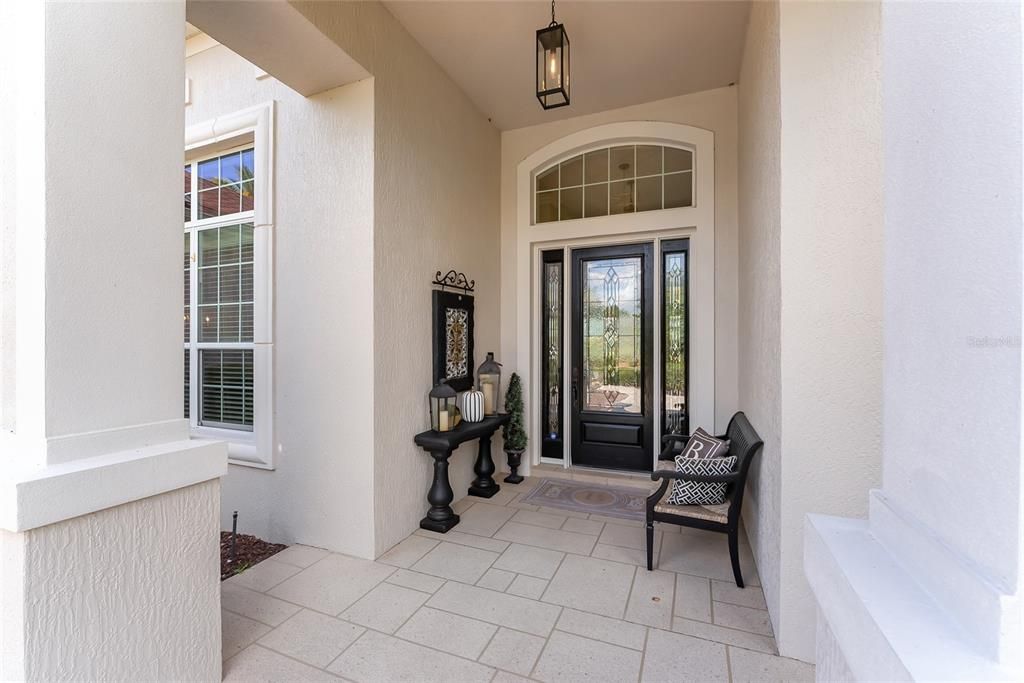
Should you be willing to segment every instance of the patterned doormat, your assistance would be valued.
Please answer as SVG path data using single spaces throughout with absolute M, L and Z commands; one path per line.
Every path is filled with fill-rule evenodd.
M 641 520 L 645 518 L 646 491 L 639 488 L 615 487 L 572 480 L 544 478 L 536 488 L 521 500 L 525 503 L 586 513 L 594 513 L 612 517 L 634 520 Z

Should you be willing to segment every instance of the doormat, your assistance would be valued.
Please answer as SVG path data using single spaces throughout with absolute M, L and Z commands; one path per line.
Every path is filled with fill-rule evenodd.
M 586 513 L 593 513 L 617 518 L 633 520 L 644 520 L 646 501 L 648 492 L 639 488 L 615 487 L 572 480 L 543 478 L 536 488 L 520 501 L 524 503 Z

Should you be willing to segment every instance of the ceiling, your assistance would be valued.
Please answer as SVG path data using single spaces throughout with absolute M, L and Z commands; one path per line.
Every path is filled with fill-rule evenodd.
M 388 9 L 499 129 L 506 130 L 728 85 L 738 80 L 749 2 L 728 0 L 651 2 L 640 0 L 558 2 L 555 18 L 564 24 L 571 43 L 571 106 L 544 112 L 535 96 L 535 32 L 550 22 L 551 3 L 526 1 L 487 2 L 386 0 Z

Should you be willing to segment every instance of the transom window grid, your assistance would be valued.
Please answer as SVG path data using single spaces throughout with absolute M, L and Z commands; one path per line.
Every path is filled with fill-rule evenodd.
M 253 148 L 252 144 L 194 159 L 185 165 L 185 312 L 185 416 L 196 426 L 252 433 L 254 420 L 254 340 L 253 331 L 254 299 Z
M 580 154 L 553 165 L 534 177 L 534 223 L 540 223 L 693 206 L 694 188 L 693 152 L 689 149 L 668 146 L 636 144 L 602 148 Z

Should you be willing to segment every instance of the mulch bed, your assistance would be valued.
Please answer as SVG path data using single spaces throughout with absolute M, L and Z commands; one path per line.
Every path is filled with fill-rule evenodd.
M 230 562 L 231 544 L 231 532 L 221 532 L 221 580 L 226 579 L 285 549 L 286 545 L 269 543 L 251 535 L 238 534 L 236 538 L 235 551 L 235 562 Z

